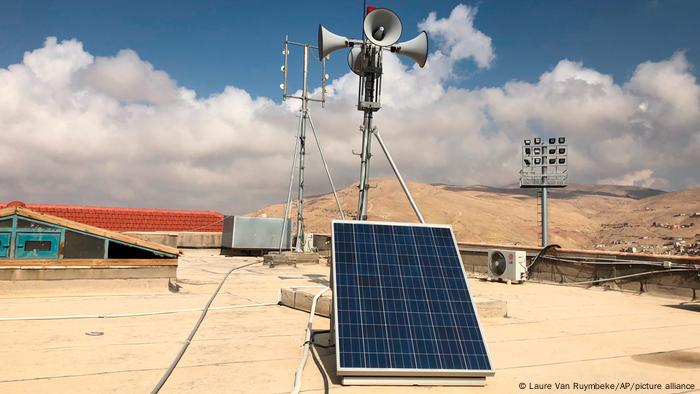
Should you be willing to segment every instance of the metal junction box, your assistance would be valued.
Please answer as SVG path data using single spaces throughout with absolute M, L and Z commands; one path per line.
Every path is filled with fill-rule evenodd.
M 287 223 L 282 244 L 282 249 L 289 249 L 292 227 L 291 219 L 236 216 L 225 216 L 224 221 L 224 227 L 222 237 L 222 248 L 237 249 L 272 250 L 278 249 L 280 244 L 280 239 L 285 219 Z

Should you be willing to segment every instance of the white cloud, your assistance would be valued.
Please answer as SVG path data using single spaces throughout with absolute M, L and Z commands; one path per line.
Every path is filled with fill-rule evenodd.
M 474 27 L 474 19 L 477 13 L 477 8 L 460 4 L 453 9 L 447 18 L 437 18 L 436 12 L 431 12 L 426 19 L 419 24 L 419 28 L 427 31 L 431 38 L 438 40 L 441 54 L 445 55 L 453 62 L 464 59 L 473 59 L 480 68 L 489 68 L 495 57 L 490 38 Z
M 31 52 L 25 52 L 23 62 L 27 69 L 37 80 L 50 85 L 56 88 L 65 86 L 71 82 L 76 71 L 83 69 L 93 62 L 93 56 L 85 52 L 81 43 L 76 40 L 69 40 L 58 43 L 56 37 L 50 37 L 45 40 L 44 47 Z
M 114 57 L 97 57 L 92 65 L 82 73 L 83 83 L 101 93 L 122 101 L 151 103 L 156 104 L 171 102 L 177 99 L 182 95 L 192 97 L 192 92 L 177 88 L 177 83 L 173 80 L 163 71 L 154 69 L 153 65 L 140 59 L 137 53 L 131 50 L 122 50 Z
M 111 57 L 93 57 L 79 41 L 48 38 L 43 47 L 26 53 L 22 62 L 0 70 L 0 122 L 4 144 L 0 144 L 0 200 L 22 199 L 35 202 L 100 204 L 216 209 L 226 212 L 245 212 L 285 198 L 297 120 L 293 103 L 278 104 L 267 98 L 252 98 L 248 92 L 231 86 L 210 97 L 200 98 L 130 50 L 124 50 Z M 498 185 L 515 183 L 520 165 L 520 142 L 536 133 L 569 137 L 571 182 L 599 182 L 675 188 L 700 182 L 700 88 L 682 51 L 665 61 L 641 63 L 626 84 L 615 83 L 611 76 L 564 59 L 534 82 L 512 81 L 503 86 L 471 90 L 451 86 L 449 80 L 457 79 L 455 63 L 468 58 L 483 68 L 491 66 L 495 57 L 490 38 L 474 27 L 475 8 L 458 5 L 446 19 L 432 13 L 420 25 L 438 45 L 424 69 L 401 62 L 397 56 L 386 54 L 381 111 L 374 118 L 405 178 L 418 181 L 463 184 L 476 183 Z M 350 151 L 359 149 L 362 114 L 355 109 L 358 77 L 348 72 L 329 85 L 331 95 L 324 110 L 314 106 L 312 115 L 337 185 L 347 185 L 358 180 L 359 161 Z M 306 186 L 310 194 L 329 190 L 310 137 Z M 377 146 L 371 167 L 375 177 L 392 175 Z
M 626 174 L 619 178 L 608 178 L 599 180 L 597 183 L 603 185 L 611 185 L 634 186 L 650 188 L 661 188 L 668 187 L 668 180 L 653 177 L 654 171 L 649 169 L 641 170 Z

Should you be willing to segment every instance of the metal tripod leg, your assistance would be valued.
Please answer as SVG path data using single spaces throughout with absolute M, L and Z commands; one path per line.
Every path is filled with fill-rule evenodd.
M 389 162 L 393 170 L 399 181 L 404 192 L 420 223 L 426 223 L 416 204 L 410 192 L 391 156 L 383 140 L 376 128 L 371 131 L 376 138 Z
M 280 238 L 279 248 L 279 252 L 281 253 L 284 241 L 284 236 L 286 232 L 287 226 L 287 219 L 290 208 L 291 200 L 292 187 L 294 178 L 294 170 L 296 162 L 298 150 L 299 140 L 299 134 L 301 130 L 301 122 L 303 121 L 303 117 L 300 114 L 298 127 L 296 137 L 295 136 L 296 143 L 295 143 L 293 159 L 290 174 L 290 179 L 287 198 L 284 212 L 283 223 Z
M 313 121 L 309 113 L 308 118 L 315 141 L 319 151 L 320 157 L 322 161 L 326 174 L 330 184 L 341 219 L 345 220 L 345 216 L 340 203 L 328 166 L 325 160 L 313 122 Z

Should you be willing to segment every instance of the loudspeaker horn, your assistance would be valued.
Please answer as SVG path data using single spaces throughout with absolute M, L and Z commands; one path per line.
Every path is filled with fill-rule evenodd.
M 319 25 L 318 34 L 318 41 L 319 59 L 321 60 L 332 52 L 349 46 L 348 39 L 345 37 L 337 35 L 331 32 L 326 29 L 321 25 Z
M 392 49 L 395 48 L 395 52 L 413 59 L 421 68 L 425 66 L 428 54 L 428 34 L 423 30 L 417 37 L 408 41 L 396 44 Z
M 388 9 L 382 8 L 378 8 L 368 13 L 365 18 L 363 27 L 364 33 L 368 40 L 374 44 L 380 46 L 390 46 L 397 42 L 400 37 L 402 30 L 401 22 L 397 14 Z
M 348 58 L 347 58 L 349 69 L 350 67 L 351 71 L 358 75 L 362 75 L 363 63 L 363 55 L 362 48 L 358 47 L 352 47 L 348 53 Z

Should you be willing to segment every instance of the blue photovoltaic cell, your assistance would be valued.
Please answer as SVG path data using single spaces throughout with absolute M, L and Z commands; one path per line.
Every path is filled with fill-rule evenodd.
M 451 230 L 445 227 L 414 226 L 345 221 L 333 223 L 334 271 L 334 295 L 336 299 L 337 347 L 340 369 L 414 369 L 441 370 L 492 370 Z

